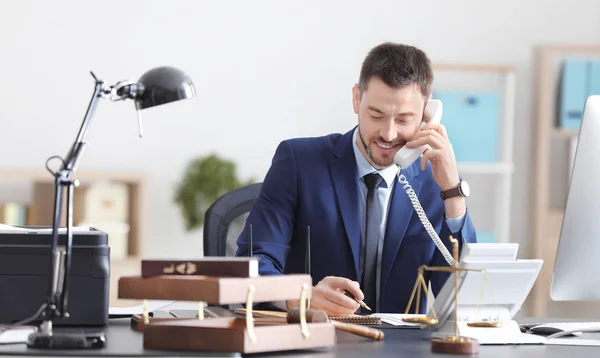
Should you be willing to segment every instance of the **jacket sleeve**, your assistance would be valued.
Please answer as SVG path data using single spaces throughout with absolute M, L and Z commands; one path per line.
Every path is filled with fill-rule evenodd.
M 283 141 L 278 146 L 269 169 L 262 184 L 260 193 L 255 201 L 247 219 L 245 227 L 237 241 L 238 249 L 235 256 L 249 256 L 249 245 L 250 225 L 252 225 L 252 252 L 254 256 L 259 257 L 259 275 L 270 275 L 283 274 L 287 256 L 290 248 L 293 232 L 297 199 L 297 172 L 295 156 L 292 146 L 288 141 Z

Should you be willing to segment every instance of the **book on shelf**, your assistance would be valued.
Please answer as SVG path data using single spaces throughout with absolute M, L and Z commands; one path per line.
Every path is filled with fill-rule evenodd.
M 142 277 L 147 277 L 163 275 L 197 275 L 227 277 L 259 277 L 258 266 L 258 257 L 204 257 L 204 258 L 192 260 L 142 260 L 141 264 L 141 273 Z
M 20 226 L 27 225 L 28 217 L 28 209 L 27 205 L 19 203 L 11 202 L 7 202 L 3 203 L 0 203 L 0 223 L 8 225 L 15 225 Z

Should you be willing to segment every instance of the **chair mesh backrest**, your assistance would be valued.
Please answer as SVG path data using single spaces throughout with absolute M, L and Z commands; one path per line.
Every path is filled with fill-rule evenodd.
M 234 219 L 232 221 L 228 227 L 225 246 L 225 256 L 235 256 L 238 247 L 237 244 L 237 240 L 240 235 L 244 229 L 247 217 L 249 216 L 249 212 L 245 212 L 244 214 L 238 216 Z
M 210 206 L 205 215 L 204 236 L 204 256 L 235 256 L 237 249 L 237 240 L 244 228 L 248 216 L 254 202 L 260 191 L 261 183 L 255 183 L 232 191 L 222 196 L 218 199 Z

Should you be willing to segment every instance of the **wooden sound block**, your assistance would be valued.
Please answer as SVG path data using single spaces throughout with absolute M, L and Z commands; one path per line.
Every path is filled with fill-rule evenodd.
M 272 322 L 257 323 L 253 328 L 256 340 L 252 341 L 245 319 L 237 318 L 214 318 L 203 320 L 185 320 L 158 322 L 146 326 L 144 332 L 144 349 L 157 349 L 195 351 L 255 353 L 330 347 L 336 344 L 335 327 L 330 323 L 307 323 L 308 337 L 303 336 L 300 324 L 291 324 Z
M 278 275 L 247 278 L 202 276 L 171 276 L 167 275 L 150 277 L 132 276 L 120 277 L 118 287 L 118 297 L 122 299 L 146 299 L 192 301 L 203 302 L 219 305 L 246 302 L 249 288 L 250 286 L 254 287 L 253 302 L 281 301 L 291 299 L 300 299 L 303 284 L 307 286 L 307 297 L 311 297 L 312 279 L 309 275 L 299 274 L 290 275 Z
M 476 340 L 465 337 L 448 337 L 443 339 L 433 338 L 431 342 L 431 351 L 435 353 L 440 353 L 457 354 L 468 355 L 479 354 L 480 343 Z

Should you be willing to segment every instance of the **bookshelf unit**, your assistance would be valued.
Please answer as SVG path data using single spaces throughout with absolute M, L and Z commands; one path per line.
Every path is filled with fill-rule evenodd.
M 483 74 L 500 77 L 503 87 L 497 91 L 501 93 L 502 115 L 499 122 L 498 161 L 492 162 L 458 162 L 459 174 L 473 186 L 472 182 L 485 182 L 493 194 L 491 199 L 482 187 L 480 191 L 473 191 L 473 196 L 466 201 L 474 217 L 476 228 L 479 221 L 484 222 L 490 227 L 489 231 L 493 232 L 496 242 L 505 243 L 509 242 L 511 206 L 511 196 L 512 180 L 512 175 L 514 171 L 513 154 L 513 140 L 515 93 L 515 68 L 511 66 L 478 64 L 458 64 L 441 63 L 432 65 L 436 79 L 439 73 L 471 73 L 479 76 Z M 497 182 L 498 185 L 489 185 L 488 182 Z M 444 124 L 444 117 L 440 123 Z
M 545 260 L 538 278 L 526 303 L 530 317 L 572 317 L 591 318 L 600 315 L 600 302 L 569 301 L 555 302 L 550 297 L 550 289 L 556 253 L 561 230 L 568 187 L 570 169 L 567 151 L 569 141 L 578 136 L 578 130 L 559 128 L 557 117 L 560 65 L 562 60 L 569 58 L 579 58 L 600 59 L 600 45 L 548 45 L 536 47 L 534 55 L 535 87 L 533 108 L 535 122 L 533 131 L 535 138 L 535 152 L 533 162 L 531 215 L 533 219 L 532 234 L 532 257 Z
M 148 218 L 147 211 L 148 206 L 147 197 L 147 178 L 145 173 L 121 171 L 83 171 L 73 173 L 73 178 L 79 180 L 82 186 L 88 185 L 95 182 L 109 182 L 125 184 L 128 190 L 128 218 L 129 232 L 127 236 L 128 245 L 127 254 L 124 259 L 116 259 L 111 256 L 110 301 L 110 306 L 120 306 L 136 304 L 127 300 L 119 300 L 117 296 L 118 279 L 122 276 L 139 274 L 141 260 L 144 256 L 144 250 Z M 54 187 L 54 177 L 48 171 L 42 170 L 12 169 L 0 169 L 0 181 L 15 182 L 31 184 L 31 201 L 26 203 L 31 219 L 28 219 L 27 225 L 51 225 L 53 207 Z M 66 213 L 66 206 L 63 206 L 63 223 Z M 74 205 L 74 213 L 79 209 Z M 75 188 L 75 193 L 80 188 Z M 101 225 L 97 228 L 102 230 Z M 47 200 L 49 195 L 51 200 Z

